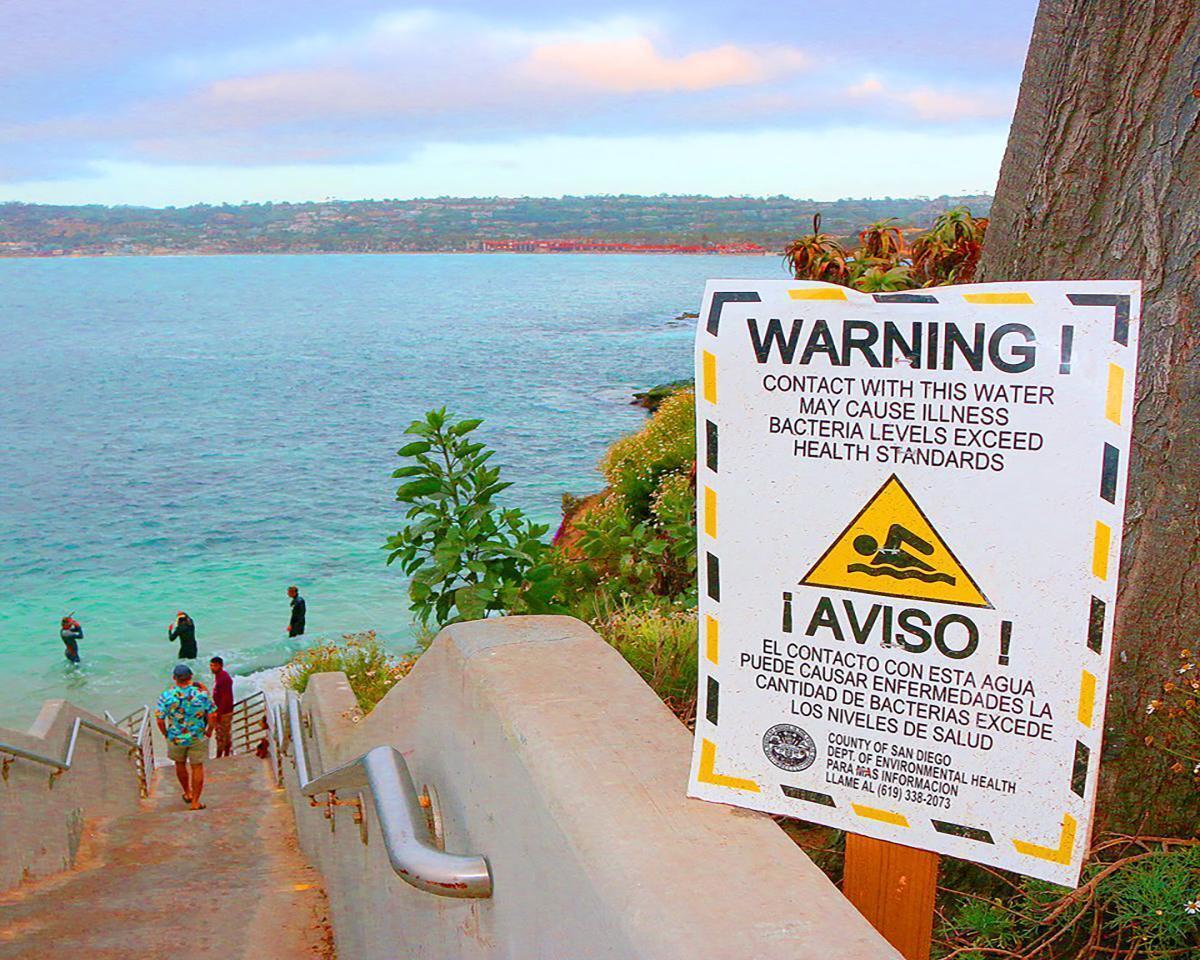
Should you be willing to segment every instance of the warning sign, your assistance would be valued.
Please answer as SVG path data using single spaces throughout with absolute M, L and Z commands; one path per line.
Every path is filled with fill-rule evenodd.
M 1096 792 L 1125 496 L 1141 289 L 1135 281 L 977 285 L 869 295 L 818 282 L 719 281 L 708 284 L 696 339 L 700 624 L 700 693 L 690 795 L 790 816 L 1067 884 L 1075 884 L 1088 846 Z
M 986 598 L 952 553 L 898 478 L 892 475 L 802 580 L 802 585 L 843 589 L 866 593 L 982 607 L 990 607 Z

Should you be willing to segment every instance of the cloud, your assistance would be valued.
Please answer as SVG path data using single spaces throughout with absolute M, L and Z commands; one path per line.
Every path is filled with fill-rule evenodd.
M 239 18 L 245 0 L 209 0 L 205 14 L 179 12 L 178 21 L 151 0 L 129 0 L 140 4 L 147 24 L 134 42 L 125 22 L 94 17 L 89 29 L 121 33 L 123 57 L 105 69 L 88 60 L 85 73 L 32 74 L 0 94 L 0 181 L 82 175 L 104 163 L 226 165 L 232 167 L 402 163 L 433 142 L 476 148 L 552 136 L 622 138 L 653 136 L 667 141 L 692 135 L 821 130 L 846 121 L 884 131 L 922 124 L 949 130 L 999 129 L 1016 90 L 978 72 L 852 39 L 839 21 L 814 15 L 794 24 L 807 49 L 778 42 L 768 21 L 736 14 L 714 0 L 657 0 L 652 15 L 630 17 L 602 1 L 587 6 L 527 0 L 499 6 L 459 0 L 411 8 L 381 9 L 377 0 L 264 0 Z M 85 12 L 86 0 L 62 0 Z M 14 40 L 0 36 L 0 53 Z
M 1011 117 L 1015 104 L 1015 89 L 1004 91 L 986 89 L 964 92 L 937 89 L 927 85 L 903 89 L 888 86 L 877 76 L 867 75 L 860 81 L 844 89 L 845 96 L 874 107 L 900 109 L 916 120 L 938 123 L 997 120 Z
M 647 36 L 637 35 L 612 39 L 563 41 L 535 46 L 522 68 L 529 76 L 545 83 L 566 82 L 597 91 L 624 94 L 644 92 L 695 92 L 724 87 L 760 84 L 784 74 L 801 70 L 808 66 L 810 60 L 801 51 L 786 47 L 774 47 L 757 51 L 728 44 L 672 58 L 661 54 Z

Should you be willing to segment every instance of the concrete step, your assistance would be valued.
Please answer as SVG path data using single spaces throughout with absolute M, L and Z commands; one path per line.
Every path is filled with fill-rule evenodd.
M 274 788 L 268 763 L 251 755 L 208 761 L 203 799 L 208 809 L 192 812 L 183 802 L 173 768 L 159 769 L 153 798 L 136 815 L 90 826 L 76 867 L 67 873 L 0 895 L 0 960 L 243 960 L 334 958 L 325 894 L 319 875 L 303 862 L 296 845 L 292 819 L 283 793 Z

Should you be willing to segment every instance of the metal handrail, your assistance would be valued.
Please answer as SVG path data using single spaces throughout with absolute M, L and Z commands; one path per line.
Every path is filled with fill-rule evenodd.
M 138 750 L 138 743 L 124 734 L 115 732 L 77 715 L 73 723 L 65 757 L 61 760 L 0 741 L 0 752 L 19 758 L 53 767 L 61 774 L 71 768 L 78 735 L 81 729 L 88 729 L 105 737 L 123 744 L 133 750 Z
M 439 849 L 433 841 L 427 819 L 404 757 L 391 746 L 378 746 L 349 762 L 314 778 L 310 777 L 298 696 L 289 691 L 287 702 L 290 735 L 294 747 L 293 754 L 300 792 L 309 797 L 340 790 L 367 789 L 371 794 L 390 864 L 399 877 L 416 888 L 435 895 L 454 898 L 488 898 L 492 896 L 493 884 L 489 862 L 483 856 L 450 854 Z
M 150 722 L 152 718 L 152 712 L 146 704 L 142 709 L 142 714 L 136 738 L 138 746 L 138 760 L 140 785 L 143 798 L 149 798 L 153 790 L 153 774 L 155 766 L 153 735 L 153 728 Z
M 152 720 L 153 714 L 148 705 L 142 705 L 120 719 L 113 721 L 114 725 L 134 738 L 138 744 L 136 756 L 140 795 L 143 799 L 147 799 L 152 795 L 155 764 Z M 110 716 L 106 710 L 106 717 Z
M 263 738 L 262 729 L 254 729 L 254 722 L 264 719 L 267 713 L 267 702 L 264 692 L 260 690 L 235 702 L 231 713 L 230 726 L 230 743 L 234 754 L 251 752 Z
M 281 723 L 281 716 L 278 704 L 268 702 L 265 714 L 270 751 L 270 756 L 277 786 L 284 786 L 283 767 L 283 739 L 280 731 Z

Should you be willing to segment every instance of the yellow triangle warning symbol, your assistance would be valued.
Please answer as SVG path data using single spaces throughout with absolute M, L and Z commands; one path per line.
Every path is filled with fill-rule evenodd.
M 802 580 L 801 585 L 841 589 L 872 594 L 977 607 L 991 607 L 990 603 L 934 528 L 927 517 L 897 477 L 892 475 L 843 531 Z

